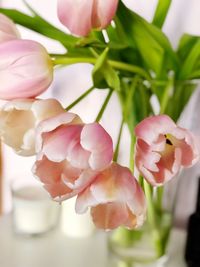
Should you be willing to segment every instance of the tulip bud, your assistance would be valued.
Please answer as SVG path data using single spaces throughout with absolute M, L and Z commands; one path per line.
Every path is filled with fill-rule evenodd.
M 34 97 L 40 94 L 46 90 L 50 84 L 53 78 L 53 65 L 51 59 L 48 54 L 45 48 L 37 42 L 29 40 L 13 40 L 11 41 L 5 42 L 0 45 L 0 79 L 1 83 L 0 92 L 0 99 L 8 100 Z
M 118 0 L 111 0 L 107 1 L 103 0 L 84 0 L 80 1 L 74 0 L 58 0 L 58 16 L 61 22 L 75 35 L 84 36 L 88 35 L 92 28 L 97 28 L 102 29 L 108 26 L 115 14 L 118 4 Z
M 15 25 L 12 20 L 9 19 L 9 18 L 2 14 L 0 14 L 0 43 L 15 39 L 17 39 L 21 36 L 20 35 Z

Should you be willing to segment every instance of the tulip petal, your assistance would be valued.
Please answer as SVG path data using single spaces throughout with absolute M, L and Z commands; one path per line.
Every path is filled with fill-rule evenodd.
M 91 155 L 89 161 L 90 167 L 95 170 L 99 170 L 104 168 L 111 162 L 113 155 L 113 145 L 111 137 L 109 135 L 100 124 L 96 123 L 92 123 L 84 126 L 82 131 L 81 134 L 81 141 L 80 141 L 83 148 L 89 151 L 91 151 Z
M 148 144 L 152 144 L 152 143 L 157 141 L 158 136 L 161 134 L 166 134 L 172 131 L 176 126 L 176 124 L 166 115 L 158 115 L 160 116 L 155 116 L 149 117 L 145 119 L 141 122 L 135 127 L 135 133 L 137 137 L 137 138 L 145 140 Z
M 58 16 L 61 22 L 73 33 L 77 35 L 84 36 L 88 35 L 90 31 L 92 26 L 91 24 L 91 20 L 93 4 L 93 0 L 81 0 L 83 1 L 75 0 L 58 0 Z
M 40 155 L 40 159 L 36 161 L 32 169 L 33 174 L 44 184 L 44 188 L 48 191 L 54 200 L 58 201 L 62 201 L 66 199 L 70 198 L 76 195 L 79 191 L 73 190 L 66 185 L 63 181 L 63 177 L 69 181 L 73 182 L 80 174 L 80 170 L 76 169 L 75 169 L 66 161 L 65 161 L 58 163 L 47 160 L 49 159 L 43 155 Z
M 177 175 L 182 166 L 187 167 L 192 166 L 199 158 L 200 151 L 199 150 L 198 142 L 196 142 L 196 138 L 187 130 L 179 127 L 166 115 L 160 115 L 151 117 L 145 119 L 137 125 L 135 130 L 136 134 L 137 140 L 135 148 L 136 155 L 135 156 L 135 162 L 138 172 L 140 172 L 148 182 L 154 186 L 162 185 L 170 180 Z
M 63 112 L 63 113 L 49 119 L 47 119 L 43 121 L 38 125 L 37 129 L 37 133 L 36 151 L 38 152 L 42 149 L 43 143 L 43 136 L 45 140 L 45 135 L 47 139 L 49 135 L 49 134 L 58 128 L 62 125 L 75 124 L 82 123 L 81 119 L 75 114 L 67 112 Z
M 94 26 L 104 28 L 110 24 L 116 12 L 118 4 L 118 0 L 112 0 L 108 1 L 102 0 L 98 0 L 97 3 L 96 12 L 97 12 L 100 23 L 100 25 L 97 25 L 93 24 L 94 29 L 96 27 Z
M 34 97 L 40 94 L 46 90 L 50 84 L 53 78 L 53 65 L 51 60 L 47 52 L 43 46 L 36 42 L 28 40 L 13 40 L 6 42 L 2 43 L 0 47 L 0 77 L 1 83 L 0 94 L 0 98 L 7 100 L 25 98 L 29 98 Z
M 2 14 L 0 14 L 0 43 L 6 42 L 11 40 L 20 38 L 20 35 L 15 25 L 11 19 L 10 19 L 6 16 Z
M 83 191 L 79 193 L 77 198 L 76 205 L 76 210 L 78 213 L 82 213 L 86 211 L 88 207 L 91 207 L 91 214 L 95 223 L 97 227 L 109 230 L 117 227 L 123 225 L 129 228 L 133 228 L 137 227 L 142 224 L 145 218 L 146 208 L 144 194 L 142 190 L 135 179 L 127 168 L 122 167 L 115 163 L 114 162 L 111 166 L 98 174 L 89 187 L 88 187 Z

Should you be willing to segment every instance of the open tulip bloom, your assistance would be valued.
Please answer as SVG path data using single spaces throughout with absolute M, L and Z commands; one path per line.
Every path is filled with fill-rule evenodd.
M 64 33 L 39 16 L 26 15 L 17 10 L 0 9 L 0 99 L 8 101 L 0 108 L 0 134 L 3 142 L 14 149 L 16 153 L 22 156 L 36 156 L 32 172 L 53 200 L 61 202 L 76 196 L 76 211 L 81 214 L 90 209 L 93 221 L 98 228 L 109 230 L 122 226 L 128 229 L 140 228 L 147 218 L 152 228 L 159 256 L 164 250 L 161 244 L 165 241 L 161 230 L 161 222 L 165 211 L 163 207 L 164 185 L 177 177 L 181 170 L 192 166 L 199 161 L 200 147 L 200 138 L 177 124 L 178 119 L 196 88 L 196 82 L 200 77 L 199 53 L 193 52 L 198 50 L 200 37 L 186 35 L 181 38 L 178 48 L 174 50 L 170 42 L 161 29 L 167 15 L 170 5 L 168 0 L 159 0 L 152 24 L 128 8 L 122 1 L 113 0 L 57 0 L 57 14 L 60 21 L 71 33 Z M 47 90 L 53 79 L 54 68 L 77 63 L 88 63 L 93 65 L 92 78 L 93 85 L 66 108 L 55 99 L 37 99 L 39 95 Z M 101 92 L 107 90 L 107 95 L 95 118 L 86 124 L 80 115 L 68 111 L 97 88 Z M 15 22 L 61 43 L 66 50 L 64 54 L 52 55 L 37 41 L 20 39 Z M 121 125 L 118 121 L 118 117 L 113 118 L 110 128 L 116 123 L 120 124 L 118 136 L 114 150 L 112 136 L 104 128 L 101 120 L 108 105 L 114 94 L 119 98 L 121 107 Z M 130 161 L 120 166 L 120 158 L 123 153 L 121 142 L 124 125 L 128 127 L 130 140 L 127 139 L 127 146 L 130 142 Z M 157 101 L 157 114 L 152 100 L 153 96 Z

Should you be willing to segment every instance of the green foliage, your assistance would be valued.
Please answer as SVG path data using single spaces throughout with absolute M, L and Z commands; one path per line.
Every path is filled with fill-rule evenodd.
M 110 65 L 107 61 L 108 54 L 109 50 L 107 47 L 103 52 L 98 58 L 95 65 L 92 73 L 93 77 L 93 82 L 95 87 L 100 88 L 111 88 L 118 91 L 120 90 L 120 81 L 117 73 Z
M 129 46 L 134 47 L 136 46 L 142 58 L 144 68 L 150 71 L 151 70 L 155 72 L 157 78 L 165 78 L 168 70 L 173 69 L 177 69 L 179 65 L 178 59 L 176 54 L 173 50 L 169 41 L 162 31 L 158 28 L 145 20 L 141 17 L 127 8 L 125 6 L 122 2 L 120 2 L 118 11 L 117 16 L 122 25 L 127 37 L 129 41 Z
M 182 80 L 185 80 L 193 78 L 199 78 L 200 66 L 200 37 L 193 36 L 186 34 L 181 38 L 179 45 L 178 51 L 177 52 L 182 62 L 182 64 L 179 71 L 178 78 Z
M 21 12 L 17 10 L 0 8 L 0 13 L 2 13 L 11 18 L 15 23 L 37 32 L 45 36 L 61 42 L 66 48 L 74 46 L 78 40 L 78 38 L 72 36 L 60 30 L 55 27 L 38 15 L 34 14 L 32 15 L 34 16 L 30 16 Z
M 170 7 L 172 0 L 159 0 L 157 6 L 154 16 L 153 21 L 152 23 L 156 26 L 160 28 L 162 28 L 162 27 L 164 23 Z

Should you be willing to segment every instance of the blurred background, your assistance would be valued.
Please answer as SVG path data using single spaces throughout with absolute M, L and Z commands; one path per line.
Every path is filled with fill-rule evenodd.
M 83 92 L 90 87 L 92 83 L 90 75 L 92 68 L 89 64 L 78 64 L 69 67 L 56 70 L 55 79 L 49 90 L 41 97 L 54 97 L 60 100 L 63 105 L 67 106 Z M 180 37 L 185 32 L 196 35 L 200 35 L 200 0 L 184 0 L 173 0 L 166 22 L 164 26 L 164 31 L 170 39 L 175 48 Z M 33 179 L 31 172 L 31 168 L 34 161 L 34 157 L 28 158 L 19 157 L 8 147 L 2 145 L 2 156 L 1 179 L 2 189 L 1 193 L 2 197 L 2 207 L 3 213 L 8 213 L 11 209 L 11 200 L 9 186 L 11 180 L 20 178 Z M 191 181 L 191 176 L 199 172 L 199 165 L 192 170 L 190 170 L 184 174 L 182 180 L 184 181 L 181 186 L 180 192 L 187 188 L 187 194 L 191 196 L 187 200 L 187 204 L 185 207 L 185 194 L 179 195 L 179 202 L 183 204 L 177 210 L 180 222 L 190 213 L 194 206 L 196 182 L 195 180 Z M 72 110 L 77 113 L 87 122 L 93 121 L 100 108 L 101 104 L 104 100 L 106 93 L 102 90 L 93 93 Z M 101 122 L 103 125 L 112 136 L 115 144 L 120 121 L 120 110 L 117 99 L 114 95 L 109 105 Z M 56 0 L 44 0 L 40 1 L 36 0 L 29 0 L 28 3 L 46 19 L 64 31 L 67 31 L 57 19 L 56 10 Z M 179 123 L 199 133 L 199 127 L 196 121 L 200 112 L 198 106 L 199 98 L 199 91 L 198 89 L 185 112 L 184 118 Z M 124 3 L 138 13 L 143 16 L 148 20 L 151 21 L 157 2 L 156 0 L 124 0 Z M 23 39 L 32 39 L 41 42 L 47 49 L 51 53 L 61 53 L 65 52 L 64 48 L 58 43 L 21 27 L 18 28 Z M 22 11 L 29 13 L 22 0 L 1 0 L 1 6 L 8 8 L 16 8 Z M 129 146 L 129 137 L 125 128 L 120 154 L 120 160 L 123 165 L 127 164 L 128 160 L 126 152 Z M 184 205 L 184 212 L 182 208 Z M 195 110 L 195 112 L 190 111 Z

